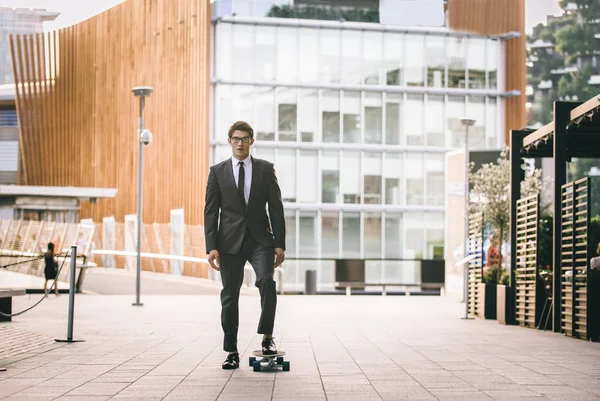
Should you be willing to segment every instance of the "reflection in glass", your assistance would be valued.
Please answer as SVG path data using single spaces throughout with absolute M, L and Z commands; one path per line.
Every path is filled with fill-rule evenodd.
M 405 61 L 405 68 L 406 86 L 424 86 L 424 37 L 420 35 L 405 35 L 405 42 L 407 57 Z
M 275 163 L 278 167 L 277 172 L 283 202 L 296 202 L 296 151 L 292 149 L 278 149 L 278 151 Z
M 455 37 L 447 37 L 448 55 L 448 87 L 453 88 L 466 88 L 465 57 L 465 38 Z
M 361 232 L 360 227 L 360 214 L 352 212 L 344 212 L 343 217 L 342 256 L 344 258 L 360 258 L 360 236 Z
M 320 31 L 321 35 L 320 40 L 320 46 L 315 48 L 320 48 L 320 62 L 319 75 L 321 83 L 340 83 L 340 49 L 341 45 L 340 40 L 340 36 L 341 32 L 338 30 L 322 29 Z
M 286 234 L 286 256 L 291 257 L 298 257 L 296 250 L 296 222 L 295 211 L 285 210 Z
M 297 121 L 296 89 L 280 88 L 277 91 L 278 115 L 278 119 L 279 141 L 296 141 Z
M 426 252 L 425 257 L 431 259 L 444 259 L 444 214 L 440 212 L 429 212 L 425 214 L 426 240 Z
M 242 80 L 251 81 L 253 78 L 253 70 L 252 68 L 255 56 L 253 39 L 254 41 L 254 26 L 250 25 L 236 24 L 232 24 L 232 56 L 232 77 L 238 80 Z M 244 62 L 238 62 L 238 60 L 244 60 Z
M 424 145 L 423 128 L 424 104 L 424 96 L 416 94 L 408 94 L 405 105 L 404 120 L 404 130 L 406 137 L 407 145 Z
M 464 147 L 465 130 L 460 121 L 460 120 L 465 114 L 465 98 L 458 96 L 448 96 L 446 111 L 446 128 L 449 132 L 451 136 L 451 141 L 452 147 Z
M 499 61 L 498 60 L 498 55 L 500 48 L 499 40 L 495 39 L 487 41 L 487 49 L 486 54 L 487 62 L 488 84 L 488 89 L 497 89 L 497 70 Z
M 471 38 L 467 40 L 469 46 L 467 64 L 468 69 L 469 89 L 486 89 L 486 39 Z
M 372 144 L 382 144 L 382 97 L 380 93 L 371 93 L 369 92 L 365 94 L 365 143 Z
M 322 94 L 322 120 L 323 142 L 333 142 L 338 143 L 340 140 L 340 108 L 339 91 L 332 91 L 324 90 Z
M 444 96 L 427 95 L 427 115 L 425 119 L 425 126 L 427 145 L 432 146 L 445 146 L 444 121 Z
M 488 149 L 493 149 L 497 147 L 497 101 L 495 97 L 488 98 L 488 103 L 486 107 L 486 139 Z
M 405 156 L 405 173 L 407 188 L 407 205 L 424 205 L 424 187 L 423 164 L 423 153 L 407 153 Z
M 389 93 L 391 94 L 387 94 L 386 105 L 386 144 L 396 145 L 400 144 L 400 138 L 401 134 L 400 130 L 401 112 L 401 95 L 397 94 L 393 94 Z
M 360 116 L 360 92 L 355 92 L 345 91 L 343 97 L 343 143 L 360 143 L 360 123 L 361 125 Z
M 428 36 L 426 39 L 426 51 L 428 87 L 434 87 L 438 88 L 445 87 L 445 37 L 435 36 Z
M 364 183 L 364 204 L 381 204 L 382 180 L 381 155 L 380 153 L 365 152 L 363 169 Z
M 384 50 L 383 54 L 384 60 L 386 85 L 403 85 L 402 63 L 403 47 L 403 35 L 398 33 L 390 33 L 386 32 L 384 35 Z
M 273 81 L 275 77 L 275 27 L 267 26 L 256 26 L 255 31 L 254 60 L 254 64 L 253 68 L 254 74 L 254 79 L 258 81 Z M 239 60 L 245 60 L 236 58 L 236 62 L 239 63 Z M 239 64 L 244 64 L 243 62 Z
M 381 213 L 365 213 L 364 220 L 364 258 L 381 258 L 381 249 L 382 243 L 381 239 L 382 223 Z
M 363 36 L 363 83 L 370 85 L 379 85 L 381 81 L 380 79 L 382 68 L 383 34 L 380 32 L 364 31 Z
M 341 39 L 342 47 L 342 74 L 341 81 L 346 84 L 356 85 L 361 83 L 361 67 L 363 56 L 361 53 L 361 31 L 349 30 L 348 31 L 344 31 Z
M 322 236 L 321 241 L 321 258 L 339 258 L 339 213 L 337 212 L 323 211 L 321 220 L 322 224 L 321 233 Z
M 404 200 L 402 194 L 401 179 L 403 175 L 402 154 L 393 152 L 395 153 L 384 153 L 384 163 L 383 170 L 385 177 L 385 192 L 386 204 L 390 204 L 395 205 L 404 204 Z
M 221 45 L 216 47 L 216 67 L 214 72 L 216 77 L 225 80 L 231 79 L 232 65 L 232 48 L 233 50 L 231 28 L 232 24 L 228 23 L 216 23 L 216 36 L 220 44 Z
M 316 219 L 317 215 L 316 212 L 300 211 L 299 220 L 299 254 L 303 257 L 317 257 L 317 240 Z
M 298 193 L 298 202 L 315 203 L 317 202 L 317 196 L 318 168 L 318 152 L 314 150 L 300 150 L 299 165 L 301 168 L 301 174 L 298 175 L 299 187 L 301 189 Z
M 301 139 L 302 142 L 312 142 L 316 140 L 316 134 L 318 130 L 318 89 L 306 89 L 304 90 L 299 90 L 298 107 L 298 122 Z
M 255 133 L 256 140 L 269 141 L 274 141 L 275 137 L 274 120 L 274 89 L 266 87 L 255 87 L 255 101 L 254 120 L 255 124 L 253 126 Z
M 467 114 L 476 120 L 475 125 L 469 128 L 469 148 L 481 149 L 485 147 L 485 97 L 480 97 L 470 96 L 468 99 L 467 110 Z
M 277 51 L 275 52 L 277 63 L 276 71 L 277 75 L 277 82 L 296 82 L 298 78 L 298 61 L 297 28 L 293 27 L 285 27 L 281 26 L 277 28 L 277 34 L 276 38 L 277 42 Z
M 402 258 L 401 227 L 402 215 L 394 213 L 386 213 L 385 220 L 385 251 L 384 258 L 391 259 L 398 259 Z
M 417 212 L 405 212 L 403 218 L 405 233 L 404 237 L 405 241 L 404 256 L 406 258 L 422 259 L 424 255 L 424 246 L 423 213 Z
M 314 83 L 318 82 L 319 61 L 317 48 L 319 48 L 319 31 L 312 28 L 298 28 L 298 41 L 299 53 L 301 56 L 298 60 L 298 72 L 300 83 Z
M 425 167 L 426 171 L 427 189 L 426 204 L 431 205 L 444 206 L 444 190 L 445 186 L 444 182 L 444 161 L 445 159 L 443 154 L 428 153 L 426 156 L 426 160 Z
M 241 85 L 229 86 L 231 85 L 219 85 L 217 93 L 220 99 L 218 117 L 220 121 L 219 126 L 220 132 L 216 132 L 216 138 L 220 140 L 225 140 L 229 129 L 233 123 L 239 120 L 247 121 L 254 126 L 254 112 L 253 108 L 255 91 L 255 87 L 251 86 Z
M 343 199 L 343 203 L 349 203 L 356 204 L 360 203 L 360 187 L 361 183 L 360 176 L 360 152 L 348 151 L 344 151 L 342 158 L 341 183 Z
M 321 160 L 322 166 L 322 203 L 339 203 L 339 181 L 340 177 L 339 168 L 339 153 L 332 151 L 323 151 Z

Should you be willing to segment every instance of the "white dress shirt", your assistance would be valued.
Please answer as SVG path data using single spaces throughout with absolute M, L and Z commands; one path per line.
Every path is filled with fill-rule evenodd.
M 245 160 L 241 161 L 244 163 L 244 172 L 245 176 L 244 189 L 244 193 L 245 203 L 248 204 L 250 192 L 252 177 L 252 165 L 251 158 L 249 155 Z M 240 160 L 239 160 L 234 157 L 231 158 L 232 164 L 235 184 L 237 189 L 238 184 L 239 172 L 239 164 Z

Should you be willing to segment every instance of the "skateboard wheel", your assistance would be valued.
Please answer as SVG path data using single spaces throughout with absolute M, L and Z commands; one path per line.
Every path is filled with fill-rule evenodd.
M 253 363 L 253 371 L 256 372 L 260 371 L 261 370 L 261 366 L 260 361 L 256 361 L 256 359 Z
M 256 357 L 252 356 L 253 357 L 249 357 L 249 366 L 252 367 L 254 363 L 255 360 L 256 362 Z
M 277 363 L 278 365 L 282 365 L 284 361 L 284 358 L 280 356 L 281 357 L 277 357 Z
M 283 371 L 290 371 L 290 362 L 288 361 L 283 361 Z

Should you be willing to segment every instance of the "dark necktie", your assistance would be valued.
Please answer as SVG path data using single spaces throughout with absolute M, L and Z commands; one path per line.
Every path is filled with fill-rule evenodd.
M 245 177 L 244 164 L 241 160 L 238 164 L 239 164 L 239 169 L 238 184 L 237 188 L 238 194 L 240 197 L 244 205 L 245 205 L 244 187 L 245 181 Z

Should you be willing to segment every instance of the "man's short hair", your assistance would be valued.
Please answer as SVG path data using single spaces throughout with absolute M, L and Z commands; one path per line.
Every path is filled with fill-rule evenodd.
M 242 131 L 248 133 L 250 138 L 253 138 L 254 133 L 252 128 L 249 123 L 248 123 L 244 121 L 238 121 L 234 123 L 233 123 L 230 128 L 228 133 L 228 137 L 231 138 L 233 134 L 233 132 L 237 130 Z

